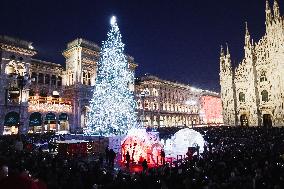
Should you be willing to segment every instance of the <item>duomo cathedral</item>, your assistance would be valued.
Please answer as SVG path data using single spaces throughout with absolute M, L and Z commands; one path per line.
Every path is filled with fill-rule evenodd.
M 266 26 L 265 34 L 258 42 L 254 42 L 251 37 L 246 23 L 245 42 L 244 48 L 245 54 L 243 59 L 236 68 L 233 67 L 231 57 L 228 47 L 226 53 L 221 47 L 220 64 L 220 75 L 221 95 L 223 110 L 223 114 L 224 124 L 230 125 L 256 126 L 260 125 L 268 127 L 275 126 L 283 126 L 284 124 L 284 67 L 284 19 L 280 14 L 279 6 L 277 0 L 274 1 L 273 8 L 270 7 L 268 0 L 267 0 L 265 14 L 266 12 L 265 28 Z

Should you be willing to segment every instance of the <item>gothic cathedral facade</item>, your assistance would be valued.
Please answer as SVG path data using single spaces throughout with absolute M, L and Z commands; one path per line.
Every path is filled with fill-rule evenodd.
M 220 64 L 220 79 L 224 124 L 229 125 L 256 126 L 265 126 L 269 127 L 274 126 L 284 126 L 284 109 L 283 105 L 284 101 L 284 19 L 280 14 L 279 8 L 277 0 L 274 1 L 273 10 L 270 7 L 268 0 L 266 2 L 266 22 L 265 20 L 266 30 L 265 35 L 257 42 L 253 42 L 246 23 L 245 46 L 244 44 L 245 57 L 236 68 L 233 68 L 230 53 L 227 46 L 227 53 L 221 47 Z

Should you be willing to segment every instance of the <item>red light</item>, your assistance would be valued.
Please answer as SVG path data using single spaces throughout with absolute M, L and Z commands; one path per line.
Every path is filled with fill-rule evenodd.
M 202 96 L 201 99 L 202 108 L 201 106 L 201 112 L 203 112 L 203 115 L 200 116 L 204 118 L 203 119 L 204 124 L 223 124 L 222 107 L 221 99 L 219 97 L 209 96 Z
M 158 158 L 158 163 L 160 163 L 160 153 L 162 148 L 161 144 L 151 140 L 149 136 L 146 136 L 142 134 L 141 135 L 137 134 L 137 136 L 126 136 L 126 137 L 121 146 L 122 156 L 122 162 L 125 162 L 125 156 L 128 150 L 130 156 L 130 160 L 135 162 L 136 163 L 141 163 L 145 158 L 149 164 L 157 164 L 157 160 Z

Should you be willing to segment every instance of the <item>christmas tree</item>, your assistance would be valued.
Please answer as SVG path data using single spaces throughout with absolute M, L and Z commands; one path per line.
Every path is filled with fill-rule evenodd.
M 108 39 L 102 43 L 100 58 L 98 64 L 98 71 L 96 81 L 93 92 L 93 96 L 90 102 L 90 110 L 88 114 L 87 125 L 85 132 L 88 135 L 97 135 L 108 136 L 118 134 L 126 134 L 129 129 L 136 127 L 137 121 L 135 110 L 136 106 L 136 103 L 134 99 L 134 91 L 131 91 L 129 86 L 134 84 L 134 73 L 130 70 L 128 62 L 124 53 L 124 45 L 121 40 L 121 35 L 115 17 L 111 17 L 111 28 L 107 35 Z

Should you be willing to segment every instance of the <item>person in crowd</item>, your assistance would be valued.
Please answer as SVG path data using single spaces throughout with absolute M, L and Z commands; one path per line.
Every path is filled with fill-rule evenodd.
M 16 141 L 15 142 L 14 147 L 16 151 L 22 151 L 23 149 L 23 142 L 21 138 L 22 137 L 18 137 Z
M 133 164 L 135 161 L 134 157 L 135 151 L 134 149 L 132 152 L 132 157 L 131 158 Z
M 15 172 L 12 172 L 0 182 L 0 188 L 7 189 L 39 189 L 38 184 L 33 180 L 29 174 L 29 172 L 25 170 L 20 170 L 20 169 Z
M 105 151 L 105 156 L 106 164 L 107 164 L 111 163 L 109 162 L 109 158 L 110 152 L 109 154 L 110 151 L 108 146 L 106 146 Z
M 48 144 L 48 149 L 51 154 L 53 147 L 52 141 L 49 141 Z
M 208 145 L 208 151 L 201 153 L 199 158 L 193 154 L 192 159 L 176 162 L 171 166 L 166 164 L 158 167 L 151 167 L 145 159 L 143 162 L 143 169 L 148 171 L 146 175 L 141 172 L 134 173 L 133 170 L 121 170 L 117 171 L 101 165 L 98 160 L 99 157 L 92 156 L 92 159 L 88 158 L 71 156 L 64 156 L 54 153 L 50 153 L 45 150 L 40 151 L 35 148 L 31 151 L 25 150 L 15 150 L 15 142 L 19 139 L 14 136 L 0 136 L 0 169 L 0 189 L 28 188 L 45 189 L 91 189 L 94 185 L 101 189 L 110 188 L 141 188 L 146 189 L 151 188 L 191 188 L 196 189 L 201 188 L 224 189 L 228 188 L 235 189 L 247 188 L 248 189 L 256 189 L 260 188 L 275 189 L 284 188 L 284 128 L 240 127 L 225 127 L 215 127 L 193 128 L 203 135 Z M 21 139 L 23 143 L 42 144 L 46 143 L 55 136 L 51 134 L 45 134 L 39 135 L 36 134 L 32 135 L 24 135 Z M 160 138 L 170 136 L 178 130 L 177 128 L 165 128 L 160 133 Z
M 103 166 L 104 158 L 103 157 L 103 153 L 99 153 L 99 163 L 101 167 Z
M 0 162 L 0 184 L 1 182 L 1 181 L 8 177 L 8 166 L 4 164 L 1 164 Z
M 146 173 L 148 169 L 148 164 L 146 159 L 144 159 L 142 163 L 143 172 Z
M 130 159 L 130 155 L 128 150 L 125 156 L 126 164 L 126 168 L 129 169 Z
M 165 165 L 165 152 L 162 148 L 161 150 L 161 164 L 164 165 Z
M 110 149 L 109 152 L 109 165 L 112 169 L 114 167 L 114 163 L 116 156 L 116 154 L 113 149 Z

